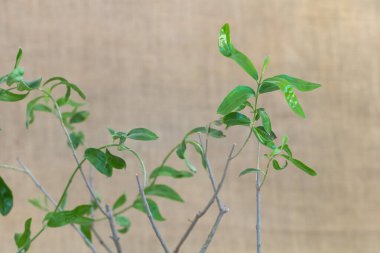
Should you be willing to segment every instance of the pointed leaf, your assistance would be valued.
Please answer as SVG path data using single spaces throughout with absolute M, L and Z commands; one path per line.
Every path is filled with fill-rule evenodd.
M 160 184 L 156 184 L 146 187 L 144 191 L 147 196 L 149 195 L 162 197 L 176 201 L 183 202 L 183 200 L 180 196 L 175 190 L 170 187 L 166 185 Z
M 271 122 L 269 116 L 264 109 L 260 110 L 259 111 L 260 117 L 262 121 L 263 126 L 265 130 L 267 133 L 271 133 L 272 131 Z
M 314 170 L 299 160 L 292 158 L 287 159 L 294 164 L 292 165 L 294 165 L 298 168 L 302 170 L 308 174 L 312 176 L 316 176 L 317 174 Z
M 250 119 L 245 115 L 238 112 L 231 112 L 223 117 L 222 120 L 222 121 L 227 127 L 239 125 L 244 126 L 249 126 L 251 123 Z
M 297 78 L 285 74 L 281 74 L 281 75 L 274 76 L 280 78 L 287 80 L 294 88 L 295 88 L 300 91 L 305 92 L 311 91 L 320 87 L 322 86 L 319 84 L 310 82 Z
M 91 228 L 91 224 L 84 224 L 80 225 L 80 230 L 83 234 L 88 240 L 88 241 L 92 242 L 92 235 Z
M 107 176 L 107 177 L 111 177 L 112 175 L 112 168 L 107 162 L 107 158 L 105 153 L 100 150 L 93 148 L 87 148 L 85 152 L 85 158 L 101 173 Z
M 178 179 L 181 178 L 188 178 L 193 176 L 193 173 L 187 171 L 183 171 L 177 170 L 169 166 L 163 166 L 155 168 L 150 175 L 150 179 L 154 179 L 160 176 L 167 176 Z
M 118 199 L 117 199 L 113 205 L 112 209 L 114 210 L 124 205 L 127 201 L 127 196 L 124 192 L 123 195 L 122 193 Z
M 158 137 L 155 133 L 148 129 L 144 128 L 135 128 L 128 132 L 127 137 L 127 138 L 137 140 L 145 141 L 149 141 L 158 139 Z
M 217 113 L 221 115 L 225 115 L 228 114 L 236 109 L 244 103 L 250 98 L 255 96 L 255 93 L 251 87 L 247 86 L 237 86 L 231 91 L 229 93 L 224 99 L 220 105 L 217 111 Z
M 151 199 L 147 198 L 148 205 L 154 219 L 158 221 L 164 221 L 165 219 L 160 213 L 158 205 Z M 147 213 L 142 199 L 141 197 L 137 199 L 136 199 L 134 203 L 133 204 L 133 208 L 134 208 L 142 212 Z
M 16 58 L 16 60 L 14 68 L 15 69 L 18 67 L 20 62 L 22 58 L 23 53 L 22 48 L 19 48 Z
M 241 176 L 251 173 L 258 173 L 262 171 L 260 169 L 252 168 L 248 168 L 244 170 L 239 173 L 239 176 Z
M 287 160 L 286 162 L 285 160 L 285 164 L 281 166 L 277 160 L 275 158 L 272 162 L 273 168 L 276 170 L 282 170 L 286 168 L 288 164 Z
M 115 218 L 116 223 L 123 228 L 119 229 L 118 228 L 118 232 L 123 234 L 127 233 L 129 229 L 131 226 L 131 222 L 129 218 L 125 216 L 121 215 L 117 215 Z
M 5 182 L 1 176 L 0 177 L 0 211 L 1 215 L 6 216 L 11 210 L 13 206 L 13 195 L 11 190 Z
M 0 101 L 11 102 L 13 102 L 21 100 L 25 98 L 29 93 L 19 94 L 10 92 L 10 91 L 3 89 L 0 88 Z

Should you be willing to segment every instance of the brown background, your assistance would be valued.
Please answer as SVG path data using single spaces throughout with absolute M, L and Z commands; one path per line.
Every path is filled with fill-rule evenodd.
M 87 144 L 94 147 L 109 141 L 106 127 L 124 130 L 142 126 L 153 129 L 161 136 L 155 143 L 131 143 L 143 156 L 149 169 L 156 167 L 168 150 L 178 142 L 186 131 L 215 119 L 217 107 L 222 99 L 235 85 L 252 83 L 247 75 L 232 61 L 220 55 L 217 49 L 217 34 L 220 26 L 227 21 L 231 24 L 233 44 L 251 58 L 259 69 L 266 54 L 272 58 L 267 75 L 286 73 L 324 84 L 322 89 L 298 96 L 308 116 L 306 120 L 299 119 L 291 112 L 279 94 L 265 95 L 261 105 L 267 107 L 278 135 L 288 133 L 295 154 L 317 169 L 319 177 L 309 177 L 292 166 L 280 173 L 272 173 L 263 191 L 263 252 L 301 253 L 321 253 L 380 252 L 380 171 L 376 162 L 379 156 L 380 72 L 380 2 L 376 0 L 340 1 L 289 0 L 179 1 L 172 0 L 138 1 L 15 1 L 1 0 L 0 5 L 0 70 L 3 75 L 13 67 L 17 47 L 21 46 L 25 52 L 22 64 L 26 69 L 26 78 L 63 76 L 80 85 L 87 94 L 91 117 L 81 128 L 87 132 Z M 58 123 L 50 115 L 38 114 L 36 122 L 26 131 L 24 127 L 26 102 L 0 104 L 0 163 L 16 164 L 15 157 L 20 157 L 31 169 L 56 199 L 74 166 Z M 222 193 L 223 200 L 231 210 L 225 218 L 208 252 L 255 252 L 254 176 L 237 177 L 240 170 L 255 165 L 255 146 L 252 142 L 240 158 L 234 162 Z M 179 181 L 167 180 L 186 200 L 185 205 L 159 199 L 163 215 L 169 220 L 158 225 L 172 248 L 193 216 L 206 202 L 211 193 L 206 174 L 201 170 L 194 179 Z M 13 189 L 16 203 L 13 212 L 7 217 L 0 218 L 0 252 L 14 252 L 13 233 L 22 231 L 24 219 L 34 217 L 33 231 L 38 231 L 43 214 L 27 203 L 27 199 L 41 196 L 29 178 L 15 172 L 1 170 L 1 175 Z M 132 230 L 121 239 L 125 252 L 162 252 L 145 215 L 133 210 L 127 213 L 133 222 Z M 48 230 L 33 245 L 31 252 L 89 252 L 70 227 Z M 106 202 L 112 202 L 121 191 L 127 191 L 131 200 L 136 193 L 134 175 L 138 170 L 137 163 L 129 157 L 127 174 L 121 173 L 109 180 L 97 175 L 95 184 Z M 224 141 L 211 143 L 211 159 L 217 173 L 221 171 L 230 142 L 241 144 L 247 130 L 236 129 L 229 132 L 230 137 Z M 215 216 L 210 212 L 184 246 L 183 252 L 197 252 L 205 239 Z M 69 207 L 88 201 L 88 193 L 77 179 L 71 191 Z M 170 164 L 179 168 L 185 168 L 181 162 L 171 159 Z

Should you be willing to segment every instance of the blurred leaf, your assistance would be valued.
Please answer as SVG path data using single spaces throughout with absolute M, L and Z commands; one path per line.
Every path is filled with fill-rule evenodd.
M 154 179 L 160 176 L 167 176 L 178 179 L 181 178 L 188 178 L 193 176 L 193 173 L 186 171 L 180 171 L 168 166 L 162 166 L 154 169 L 150 175 L 150 179 Z
M 101 173 L 107 176 L 107 177 L 111 177 L 112 175 L 112 168 L 107 162 L 107 157 L 105 153 L 100 150 L 93 148 L 87 148 L 85 152 L 85 158 Z
M 268 93 L 274 91 L 279 90 L 279 87 L 274 83 L 264 80 L 260 86 L 259 89 L 259 94 Z
M 47 223 L 48 228 L 49 227 L 61 227 L 70 224 L 89 225 L 94 221 L 90 218 L 84 216 L 91 212 L 91 205 L 79 205 L 81 206 L 77 206 L 75 209 L 68 211 L 63 211 L 51 212 L 46 215 L 44 219 Z
M 150 210 L 152 214 L 153 219 L 159 221 L 164 221 L 165 219 L 160 213 L 158 205 L 151 199 L 147 198 L 148 205 Z M 140 196 L 139 198 L 135 200 L 132 207 L 142 212 L 147 213 L 142 199 Z
M 227 23 L 224 25 L 223 25 L 221 29 L 220 29 L 218 41 L 219 50 L 224 56 L 229 57 L 233 54 L 232 53 L 233 48 L 231 44 L 230 35 L 230 31 L 229 24 Z
M 127 195 L 124 193 L 120 195 L 118 199 L 117 199 L 113 205 L 112 209 L 114 210 L 122 206 L 126 203 L 127 199 Z
M 251 122 L 249 118 L 245 115 L 238 112 L 231 112 L 223 117 L 222 120 L 222 121 L 227 127 L 239 125 L 244 126 L 249 126 Z
M 6 82 L 8 86 L 10 86 L 14 83 L 17 83 L 22 81 L 23 80 L 24 72 L 24 68 L 20 67 L 17 67 L 9 74 L 7 78 L 7 82 Z
M 201 146 L 198 142 L 191 141 L 187 142 L 192 145 L 196 151 L 200 156 L 201 157 L 201 161 L 203 168 L 207 168 L 206 158 L 205 158 L 203 150 Z
M 186 153 L 184 153 L 184 158 L 185 164 L 192 173 L 196 173 L 197 171 L 196 167 L 193 165 L 191 163 L 188 158 Z
M 212 137 L 217 138 L 221 138 L 225 137 L 224 133 L 221 131 L 220 130 L 209 127 L 197 127 L 193 129 L 185 135 L 185 139 L 192 134 L 197 133 L 202 133 L 207 134 Z
M 0 78 L 0 84 L 7 81 L 8 75 L 8 74 L 1 77 Z
M 17 88 L 19 91 L 23 91 L 25 90 L 29 91 L 32 90 L 37 89 L 39 88 L 41 84 L 42 78 L 40 78 L 35 80 L 28 82 L 30 81 L 26 81 L 22 80 L 19 82 L 18 83 Z
M 248 168 L 244 170 L 239 173 L 239 176 L 241 176 L 251 173 L 258 173 L 262 171 L 260 169 L 252 168 Z
M 23 53 L 22 48 L 19 48 L 16 58 L 16 63 L 15 61 L 14 69 L 16 69 L 19 65 L 22 58 Z
M 271 133 L 272 131 L 271 122 L 269 116 L 264 109 L 260 110 L 259 111 L 260 117 L 262 121 L 263 126 L 265 130 L 267 133 Z
M 129 218 L 125 216 L 121 215 L 117 215 L 115 218 L 116 223 L 123 228 L 119 229 L 118 228 L 118 232 L 122 234 L 127 233 L 129 229 L 131 226 L 131 222 Z
M 24 225 L 24 229 L 23 233 L 17 233 L 14 235 L 14 239 L 17 247 L 19 251 L 17 252 L 26 252 L 29 250 L 31 242 L 30 235 L 31 237 L 31 231 L 30 229 L 32 221 L 32 218 L 30 218 L 26 220 Z M 23 251 L 20 251 L 21 250 Z
M 30 92 L 22 94 L 13 93 L 7 90 L 3 89 L 0 88 L 0 101 L 11 102 L 13 102 L 21 100 L 25 98 L 29 93 Z
M 43 205 L 40 201 L 41 200 L 34 198 L 36 199 L 30 199 L 27 201 L 35 207 L 43 211 L 48 211 L 47 207 Z
M 148 129 L 144 128 L 135 128 L 128 132 L 127 137 L 127 138 L 137 140 L 145 141 L 149 141 L 158 139 L 158 137 L 155 133 Z
M 229 93 L 224 99 L 220 105 L 217 111 L 217 113 L 221 115 L 225 115 L 230 113 L 246 102 L 248 99 L 255 96 L 255 93 L 251 87 L 247 86 L 237 86 L 231 91 Z
M 264 57 L 266 58 L 264 59 L 262 68 L 261 73 L 261 78 L 263 77 L 268 65 L 270 61 L 270 58 L 267 56 L 268 57 Z
M 320 87 L 322 86 L 319 84 L 310 82 L 297 78 L 285 74 L 281 74 L 281 75 L 274 76 L 280 78 L 287 80 L 294 88 L 295 88 L 300 91 L 305 92 L 311 91 Z
M 147 196 L 150 195 L 157 196 L 169 199 L 176 201 L 183 202 L 183 200 L 180 196 L 175 190 L 170 187 L 166 185 L 160 184 L 156 184 L 146 187 L 144 191 Z
M 77 149 L 79 146 L 84 144 L 85 138 L 84 133 L 81 131 L 77 132 L 71 132 L 70 134 L 70 138 L 72 142 L 74 149 Z
M 80 111 L 78 112 L 77 112 L 71 117 L 70 122 L 72 124 L 76 123 L 80 123 L 86 120 L 88 117 L 90 113 L 87 111 Z
M 116 169 L 122 169 L 126 168 L 126 164 L 125 160 L 121 158 L 110 153 L 108 149 L 106 149 L 106 155 L 107 163 L 112 167 Z
M 92 242 L 92 235 L 91 228 L 91 224 L 84 224 L 80 225 L 80 230 L 83 234 L 88 240 L 88 241 Z
M 270 137 L 265 131 L 263 128 L 254 127 L 253 130 L 254 133 L 258 141 L 264 145 L 272 149 L 275 149 L 276 147 L 273 141 Z
M 114 140 L 119 140 L 119 145 L 120 145 L 124 144 L 127 138 L 127 133 L 126 133 L 119 131 L 115 131 L 114 129 L 110 128 L 108 128 L 108 130 L 111 135 L 113 140 L 116 141 Z
M 0 177 L 0 211 L 1 215 L 6 216 L 11 210 L 13 206 L 13 195 L 11 190 L 5 182 L 1 176 Z
M 282 170 L 286 168 L 288 164 L 287 160 L 286 162 L 285 160 L 285 164 L 281 166 L 277 160 L 275 158 L 272 162 L 273 168 L 277 170 Z

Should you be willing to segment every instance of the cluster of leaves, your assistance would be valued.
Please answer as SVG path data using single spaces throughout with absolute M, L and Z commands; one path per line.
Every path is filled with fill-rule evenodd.
M 305 119 L 305 114 L 297 98 L 295 91 L 308 92 L 320 87 L 321 85 L 283 74 L 278 75 L 264 79 L 263 78 L 266 69 L 269 63 L 269 57 L 265 58 L 263 64 L 260 76 L 254 65 L 248 57 L 234 47 L 231 41 L 229 24 L 225 24 L 221 29 L 219 35 L 219 51 L 225 56 L 232 59 L 237 63 L 254 79 L 256 83 L 255 87 L 240 85 L 234 88 L 224 99 L 218 108 L 217 113 L 222 116 L 218 122 L 223 124 L 227 127 L 238 126 L 250 127 L 251 131 L 259 142 L 271 150 L 266 156 L 272 164 L 274 169 L 279 170 L 283 169 L 287 166 L 289 161 L 298 168 L 302 170 L 310 175 L 315 176 L 316 172 L 308 166 L 293 157 L 291 150 L 287 143 L 288 138 L 284 137 L 282 142 L 278 147 L 275 143 L 276 136 L 272 128 L 270 117 L 264 108 L 258 108 L 258 99 L 261 94 L 272 92 L 279 90 L 283 93 L 285 100 L 293 112 Z M 250 168 L 242 171 L 241 175 L 253 172 L 259 172 L 260 168 Z M 281 157 L 286 160 L 285 164 L 280 166 L 276 157 Z M 245 108 L 249 109 L 250 115 L 247 115 L 242 112 Z

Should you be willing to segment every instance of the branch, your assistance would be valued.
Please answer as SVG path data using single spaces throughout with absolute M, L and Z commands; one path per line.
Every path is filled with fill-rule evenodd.
M 257 249 L 257 253 L 261 253 L 261 196 L 260 192 L 261 188 L 260 177 L 260 172 L 256 173 L 256 209 L 257 207 L 256 214 L 256 221 Z M 260 169 L 260 146 L 261 148 L 260 142 L 258 142 L 257 153 L 257 169 Z M 265 176 L 266 178 L 267 171 L 268 173 L 268 167 Z
M 111 230 L 112 234 L 111 238 L 113 241 L 117 250 L 117 253 L 122 253 L 122 249 L 120 243 L 120 239 L 118 235 L 115 227 L 114 218 L 111 210 L 108 204 L 106 204 L 105 208 L 106 206 L 107 217 Z
M 21 167 L 23 172 L 27 174 L 32 180 L 38 189 L 46 196 L 49 201 L 53 206 L 57 207 L 57 203 L 35 177 L 25 164 L 19 159 L 17 157 L 17 161 Z M 82 233 L 78 227 L 73 224 L 70 224 L 80 236 L 86 243 L 93 253 L 94 253 L 98 252 L 95 250 L 94 246 L 91 241 L 89 241 L 87 237 Z M 59 207 L 58 208 L 59 210 L 63 210 Z
M 161 244 L 162 248 L 164 249 L 165 253 L 169 253 L 170 252 L 158 228 L 155 223 L 145 195 L 144 190 L 141 185 L 139 178 L 139 177 L 136 173 L 136 178 L 139 191 L 143 201 L 145 209 L 147 213 L 149 220 L 154 231 Z
M 215 192 L 203 210 L 198 212 L 195 216 L 190 225 L 180 240 L 175 249 L 172 253 L 178 253 L 182 245 L 188 237 L 199 220 L 199 219 L 205 215 L 211 206 L 215 201 L 222 187 L 227 174 L 227 171 L 229 167 L 230 162 L 233 158 L 232 156 L 234 149 L 236 145 L 234 144 L 231 149 L 230 153 L 225 166 L 222 177 Z M 202 140 L 200 139 L 200 140 L 202 144 Z

